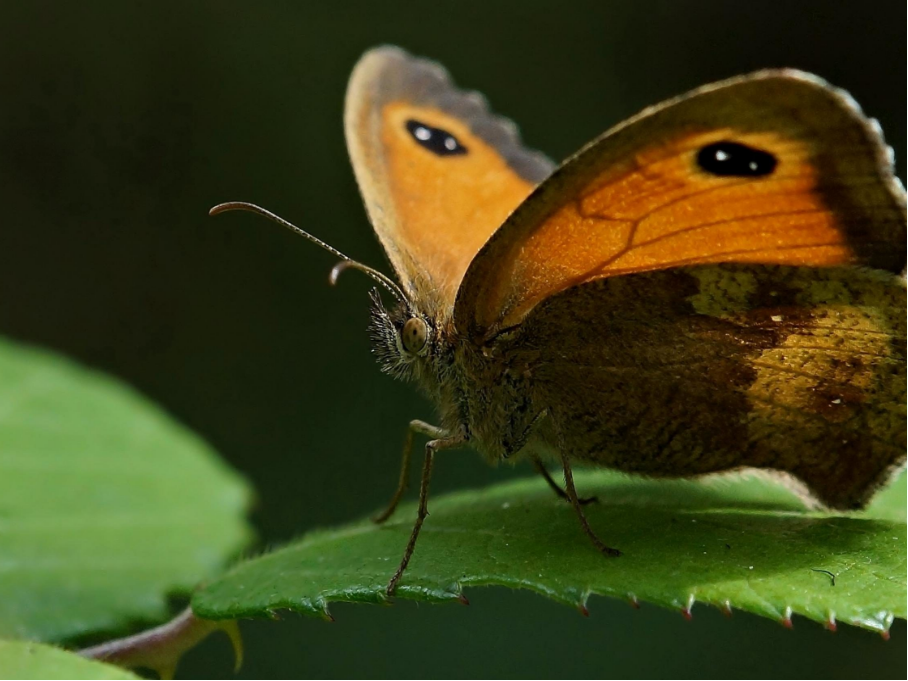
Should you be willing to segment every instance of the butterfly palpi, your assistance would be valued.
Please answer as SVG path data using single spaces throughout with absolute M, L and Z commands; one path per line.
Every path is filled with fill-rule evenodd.
M 346 100 L 345 131 L 352 163 L 371 221 L 396 273 L 396 281 L 360 263 L 259 207 L 239 202 L 217 205 L 211 213 L 240 209 L 262 213 L 341 257 L 331 281 L 346 267 L 366 271 L 394 300 L 386 309 L 377 289 L 372 292 L 372 338 L 383 371 L 416 384 L 437 404 L 440 425 L 410 422 L 398 489 L 377 522 L 390 518 L 405 490 L 414 434 L 427 435 L 417 518 L 402 560 L 386 589 L 393 594 L 414 551 L 426 511 L 435 453 L 469 443 L 491 461 L 528 459 L 558 493 L 571 503 L 585 532 L 605 555 L 618 556 L 589 526 L 573 482 L 572 463 L 600 466 L 656 477 L 691 477 L 748 467 L 773 470 L 813 501 L 830 509 L 859 509 L 905 460 L 906 202 L 877 123 L 864 117 L 851 97 L 814 76 L 791 70 L 768 70 L 710 85 L 646 110 L 607 132 L 558 167 L 521 145 L 513 124 L 490 113 L 481 95 L 456 89 L 443 68 L 389 46 L 366 52 L 352 74 Z M 551 478 L 544 464 L 555 463 L 563 470 L 564 490 Z

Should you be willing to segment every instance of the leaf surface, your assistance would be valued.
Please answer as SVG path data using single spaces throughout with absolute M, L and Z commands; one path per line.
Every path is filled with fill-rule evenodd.
M 141 678 L 126 670 L 107 664 L 84 658 L 75 653 L 62 650 L 49 645 L 25 641 L 8 641 L 0 640 L 0 677 L 12 679 L 52 679 L 95 680 L 120 679 L 127 680 Z

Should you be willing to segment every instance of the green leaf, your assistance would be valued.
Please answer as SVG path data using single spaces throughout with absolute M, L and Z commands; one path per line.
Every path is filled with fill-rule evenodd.
M 84 658 L 76 654 L 47 645 L 32 642 L 0 640 L 0 677 L 11 679 L 81 679 L 89 680 L 126 679 L 137 679 L 141 678 L 125 670 L 111 665 Z
M 619 559 L 602 557 L 583 534 L 570 505 L 556 498 L 540 479 L 526 479 L 478 491 L 468 491 L 430 499 L 430 510 L 411 563 L 396 593 L 402 597 L 426 601 L 458 600 L 463 585 L 496 585 L 528 589 L 583 610 L 590 593 L 644 601 L 688 612 L 695 602 L 740 609 L 789 623 L 793 612 L 833 627 L 836 619 L 886 633 L 894 616 L 905 618 L 906 590 L 905 476 L 860 514 L 834 516 L 807 512 L 792 493 L 761 478 L 741 476 L 695 482 L 634 480 L 605 470 L 576 474 L 581 494 L 597 493 L 602 502 L 585 507 L 592 525 L 606 542 L 625 551 Z M 313 532 L 285 548 L 241 564 L 193 596 L 193 608 L 199 616 L 216 619 L 268 615 L 281 608 L 324 616 L 329 601 L 382 603 L 384 588 L 400 560 L 415 514 L 415 506 L 401 508 L 389 523 L 379 527 L 366 520 L 338 529 Z
M 127 386 L 49 353 L 0 340 L 0 637 L 54 640 L 121 626 L 134 619 L 161 619 L 167 615 L 166 594 L 191 589 L 202 579 L 213 576 L 251 537 L 242 516 L 249 500 L 249 487 L 220 461 L 211 448 Z

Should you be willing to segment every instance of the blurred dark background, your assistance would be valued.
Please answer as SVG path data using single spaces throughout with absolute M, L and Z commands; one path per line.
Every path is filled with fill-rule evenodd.
M 0 333 L 58 350 L 130 382 L 204 436 L 255 483 L 260 497 L 253 516 L 265 546 L 285 541 L 310 528 L 355 519 L 383 505 L 393 489 L 407 419 L 433 417 L 432 410 L 407 387 L 379 374 L 368 352 L 366 278 L 349 273 L 334 290 L 326 284 L 332 257 L 257 217 L 237 214 L 209 220 L 206 209 L 224 200 L 251 200 L 270 208 L 368 264 L 385 262 L 362 209 L 345 150 L 341 120 L 346 79 L 359 54 L 378 43 L 393 43 L 443 62 L 461 85 L 485 92 L 496 110 L 517 120 L 528 144 L 560 159 L 611 125 L 644 107 L 704 83 L 763 67 L 792 66 L 814 72 L 851 92 L 869 115 L 879 118 L 904 172 L 906 101 L 905 2 L 651 1 L 385 3 L 336 0 L 332 2 L 1 2 L 0 7 L 0 292 Z M 392 608 L 335 605 L 336 624 L 287 615 L 284 621 L 246 623 L 247 661 L 241 676 L 354 677 L 905 677 L 906 627 L 898 621 L 887 644 L 876 635 L 842 625 L 835 635 L 799 618 L 793 630 L 738 612 L 730 619 L 701 605 L 689 624 L 677 613 L 594 598 L 591 619 L 527 593 L 473 589 L 470 608 L 399 603 Z M 436 493 L 531 473 L 528 469 L 493 470 L 468 451 L 439 459 L 432 491 Z M 180 670 L 182 676 L 230 676 L 227 642 L 214 639 L 192 653 Z

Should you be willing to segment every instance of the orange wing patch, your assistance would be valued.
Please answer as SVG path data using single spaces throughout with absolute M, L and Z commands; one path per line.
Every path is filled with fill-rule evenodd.
M 662 149 L 656 158 L 648 159 L 644 153 L 637 160 L 636 169 L 579 196 L 553 213 L 543 226 L 531 234 L 522 250 L 520 276 L 527 279 L 529 297 L 535 303 L 551 289 L 549 272 L 555 265 L 573 284 L 604 276 L 690 264 L 721 262 L 733 257 L 735 261 L 795 265 L 833 265 L 847 263 L 851 253 L 834 218 L 816 192 L 817 178 L 802 144 L 786 143 L 769 135 L 734 136 L 726 131 L 688 137 Z M 701 177 L 691 160 L 697 149 L 731 137 L 758 149 L 775 149 L 783 172 L 762 181 Z
M 476 258 L 458 295 L 456 322 L 478 342 L 519 323 L 536 304 L 561 290 L 599 278 L 686 265 L 727 262 L 806 266 L 865 264 L 898 272 L 904 265 L 905 221 L 904 193 L 895 186 L 887 153 L 877 132 L 843 95 L 814 80 L 786 72 L 769 72 L 710 87 L 645 113 L 599 139 L 568 161 L 522 205 Z

